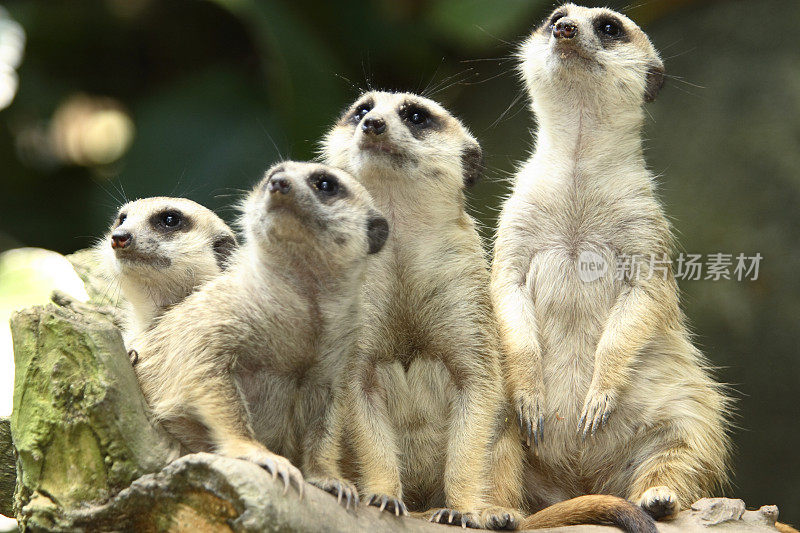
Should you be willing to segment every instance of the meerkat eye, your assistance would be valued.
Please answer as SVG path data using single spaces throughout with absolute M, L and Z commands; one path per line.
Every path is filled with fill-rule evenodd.
M 175 228 L 179 226 L 182 222 L 182 218 L 181 214 L 175 211 L 166 211 L 161 213 L 159 219 L 159 223 L 168 228 Z
M 403 109 L 401 113 L 401 117 L 414 125 L 424 127 L 430 123 L 430 114 L 424 109 L 418 106 L 410 105 Z
M 621 26 L 617 22 L 610 20 L 603 20 L 598 23 L 595 30 L 603 36 L 614 38 L 620 37 L 622 30 Z
M 355 111 L 353 115 L 353 119 L 355 122 L 359 122 L 373 109 L 373 105 L 369 103 L 365 103 L 358 106 Z
M 336 195 L 339 191 L 339 184 L 337 179 L 332 175 L 325 173 L 316 174 L 312 179 L 312 184 L 315 189 L 328 196 Z

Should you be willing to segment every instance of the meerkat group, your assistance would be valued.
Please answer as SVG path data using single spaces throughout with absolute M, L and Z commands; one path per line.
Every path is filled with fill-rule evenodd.
M 615 275 L 614 268 L 624 257 L 660 257 L 672 251 L 672 236 L 642 154 L 643 105 L 656 97 L 664 81 L 664 65 L 647 36 L 630 19 L 613 11 L 566 4 L 559 7 L 520 47 L 520 68 L 538 124 L 534 154 L 521 166 L 501 213 L 491 263 L 465 205 L 465 190 L 477 182 L 483 170 L 482 147 L 462 123 L 439 104 L 416 94 L 372 91 L 359 97 L 324 136 L 318 163 L 284 161 L 271 168 L 241 204 L 242 243 L 214 213 L 183 198 L 140 199 L 121 208 L 101 249 L 131 308 L 124 343 L 138 355 L 134 367 L 154 418 L 178 439 L 186 452 L 209 451 L 256 463 L 302 493 L 305 481 L 332 493 L 348 508 L 362 503 L 390 513 L 425 517 L 434 522 L 492 529 L 538 528 L 587 523 L 612 524 L 629 531 L 655 532 L 654 519 L 669 519 L 696 500 L 725 487 L 731 443 L 727 434 L 729 400 L 690 339 L 673 274 L 656 275 L 642 262 L 635 274 Z M 580 275 L 580 261 L 586 252 L 612 266 L 605 275 L 588 282 Z

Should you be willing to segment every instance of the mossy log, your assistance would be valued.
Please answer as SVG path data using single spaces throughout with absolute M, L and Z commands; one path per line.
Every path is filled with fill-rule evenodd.
M 0 514 L 7 516 L 13 516 L 13 496 L 16 480 L 16 470 L 15 465 L 16 461 L 11 437 L 10 426 L 10 419 L 7 417 L 0 417 Z
M 14 409 L 11 418 L 11 431 L 17 455 L 18 478 L 14 508 L 21 524 L 48 529 L 57 522 L 41 522 L 43 509 L 72 510 L 89 502 L 106 500 L 145 474 L 158 471 L 178 455 L 178 446 L 169 436 L 149 423 L 145 405 L 118 329 L 105 314 L 79 304 L 63 306 L 51 305 L 31 308 L 13 315 L 11 321 L 15 361 Z

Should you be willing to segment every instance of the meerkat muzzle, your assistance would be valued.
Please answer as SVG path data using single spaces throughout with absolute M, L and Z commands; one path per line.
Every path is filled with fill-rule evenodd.
M 564 20 L 563 18 L 554 25 L 553 30 L 553 36 L 558 39 L 571 39 L 575 37 L 578 33 L 578 28 L 576 24 L 570 20 Z
M 363 121 L 361 127 L 362 131 L 366 134 L 371 135 L 379 135 L 383 134 L 386 130 L 386 123 L 383 119 L 379 118 L 368 118 Z
M 131 244 L 132 240 L 132 235 L 128 232 L 122 231 L 124 232 L 116 232 L 112 233 L 111 238 L 111 245 L 112 249 L 122 249 L 126 248 Z
M 270 178 L 267 188 L 270 193 L 274 193 L 279 192 L 285 195 L 289 193 L 291 189 L 291 183 L 289 179 L 280 175 Z

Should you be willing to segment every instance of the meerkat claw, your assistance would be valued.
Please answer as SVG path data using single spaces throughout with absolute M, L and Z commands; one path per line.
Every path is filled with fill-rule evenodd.
M 446 508 L 438 510 L 431 515 L 428 521 L 435 523 L 453 525 L 459 525 L 463 528 L 481 528 L 481 524 L 472 513 L 463 513 L 457 510 Z
M 272 475 L 272 479 L 276 481 L 277 475 L 277 466 L 275 462 L 272 458 L 267 457 L 267 458 L 262 459 L 263 463 L 263 467 Z
M 346 509 L 349 509 L 352 503 L 354 509 L 359 505 L 359 499 L 357 491 L 350 483 L 334 478 L 310 478 L 307 482 L 336 497 L 338 505 L 344 504 Z
M 381 512 L 388 509 L 390 512 L 394 512 L 396 516 L 407 516 L 408 512 L 406 506 L 400 499 L 386 495 L 373 494 L 368 500 L 367 505 L 378 507 Z

